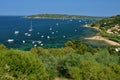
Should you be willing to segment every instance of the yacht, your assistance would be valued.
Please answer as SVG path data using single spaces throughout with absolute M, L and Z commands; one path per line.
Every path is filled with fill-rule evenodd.
M 47 36 L 48 40 L 50 37 L 51 36 Z
M 63 34 L 63 38 L 66 38 L 65 34 L 64 36 Z
M 54 32 L 51 33 L 54 34 Z
M 44 44 L 41 44 L 42 47 Z
M 37 47 L 37 44 L 35 44 L 34 47 Z
M 29 33 L 25 33 L 26 37 L 28 34 Z
M 51 30 L 52 30 L 52 28 L 48 29 Z
M 25 40 L 22 41 L 24 45 L 25 41 Z
M 32 22 L 31 20 L 31 25 L 29 31 L 29 32 L 33 31 L 32 26 Z
M 19 31 L 15 31 L 14 34 L 17 34 L 15 35 L 19 34 Z
M 29 37 L 32 35 L 30 34 L 26 35 Z
M 15 39 L 9 39 L 6 41 L 11 42 L 15 41 L 13 40 Z
M 45 36 L 42 35 L 41 37 L 43 38 Z

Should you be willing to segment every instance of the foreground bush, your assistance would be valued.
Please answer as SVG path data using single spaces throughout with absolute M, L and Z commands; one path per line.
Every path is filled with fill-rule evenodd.
M 78 80 L 119 80 L 120 78 L 120 76 L 113 71 L 112 70 L 111 68 L 103 66 L 95 62 L 85 61 L 83 61 L 80 65 L 82 66 L 78 67 L 72 67 L 69 69 L 69 73 L 73 79 Z
M 7 50 L 5 51 L 0 51 L 0 80 L 46 80 L 48 79 L 45 68 L 43 64 L 39 58 L 34 54 L 34 55 L 30 53 L 22 51 L 16 50 Z

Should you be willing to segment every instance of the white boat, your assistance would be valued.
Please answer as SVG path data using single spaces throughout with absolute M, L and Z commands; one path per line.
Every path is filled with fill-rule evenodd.
M 65 34 L 64 36 L 63 34 L 63 38 L 66 38 Z
M 55 32 L 58 33 L 58 31 Z
M 52 28 L 48 29 L 51 30 L 52 30 Z
M 41 45 L 42 41 L 37 41 L 39 45 L 40 43 Z
M 31 43 L 34 44 L 36 42 L 34 41 Z
M 54 34 L 54 32 L 51 33 Z
M 19 31 L 15 31 L 14 34 L 17 34 L 15 35 L 19 34 Z
M 25 33 L 26 37 L 28 34 L 29 33 Z
M 29 37 L 32 35 L 30 34 L 26 35 Z
M 76 28 L 74 31 L 77 32 Z
M 11 42 L 15 41 L 13 40 L 15 39 L 9 39 L 6 41 Z
M 41 37 L 43 38 L 45 36 L 42 35 Z
M 35 44 L 34 47 L 37 47 L 37 44 Z
M 42 47 L 44 44 L 41 44 Z
M 48 40 L 50 37 L 51 36 L 47 36 Z
M 60 23 L 56 23 L 57 27 L 59 24 Z
M 21 41 L 24 43 L 25 43 L 25 40 Z
M 31 25 L 29 30 L 30 32 L 33 31 L 32 26 L 32 22 L 31 20 Z

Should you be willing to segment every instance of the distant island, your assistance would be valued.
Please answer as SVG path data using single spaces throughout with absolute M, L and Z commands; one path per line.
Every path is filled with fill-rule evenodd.
M 89 16 L 85 16 L 73 15 L 59 14 L 36 14 L 38 15 L 33 15 L 25 16 L 25 18 L 46 18 L 59 19 L 79 19 L 83 18 L 88 19 L 86 18 L 91 19 L 102 19 L 104 17 L 99 17 Z

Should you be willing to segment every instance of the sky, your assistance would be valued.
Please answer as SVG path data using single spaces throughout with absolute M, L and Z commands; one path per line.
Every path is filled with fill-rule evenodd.
M 63 14 L 76 15 L 80 15 L 97 16 L 111 16 L 115 15 L 120 14 L 120 0 L 0 0 L 0 15 L 25 15 L 42 14 Z

